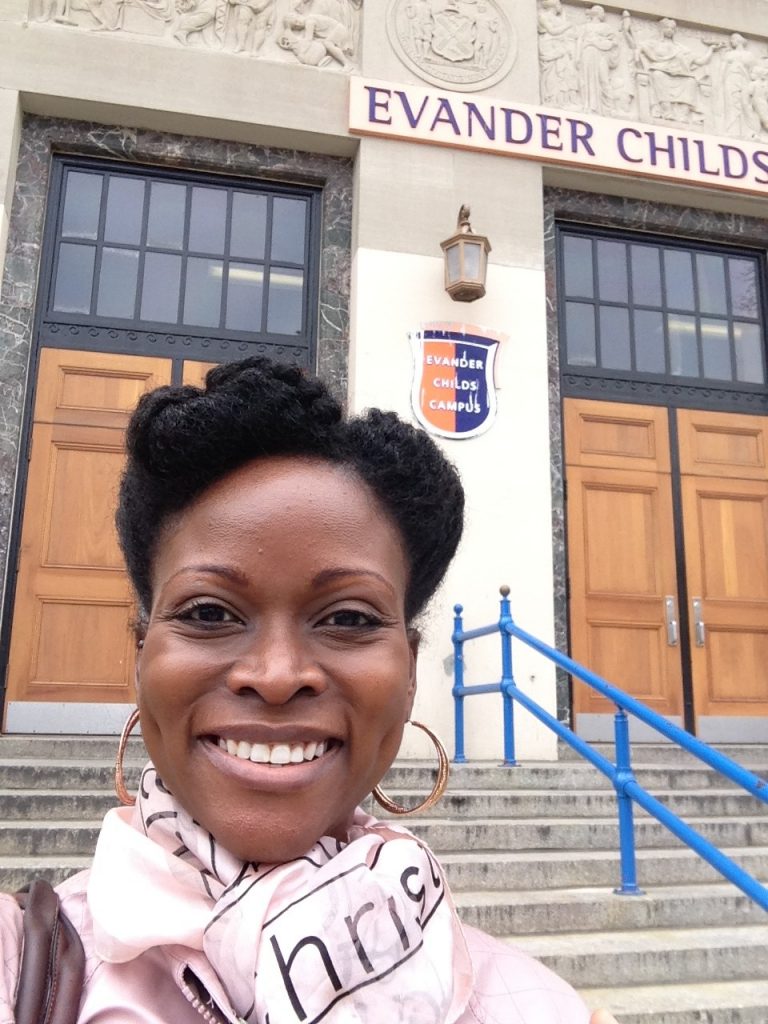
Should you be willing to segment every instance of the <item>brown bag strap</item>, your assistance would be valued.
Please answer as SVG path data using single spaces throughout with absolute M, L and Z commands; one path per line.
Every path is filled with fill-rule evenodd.
M 82 994 L 85 966 L 85 957 L 80 937 L 60 907 L 59 898 L 49 883 L 38 878 L 15 897 L 23 909 L 23 946 L 15 1012 L 17 1024 L 76 1024 Z

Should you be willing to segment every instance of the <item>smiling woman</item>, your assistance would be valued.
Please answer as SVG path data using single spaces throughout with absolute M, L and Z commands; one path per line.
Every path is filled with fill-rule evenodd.
M 85 982 L 76 1021 L 83 1024 L 109 1020 L 185 1024 L 201 1019 L 256 1024 L 389 1024 L 393 1021 L 428 1024 L 586 1024 L 589 1014 L 576 994 L 552 973 L 512 948 L 460 924 L 439 866 L 429 850 L 402 827 L 367 816 L 358 805 L 375 789 L 395 757 L 415 698 L 418 637 L 414 621 L 442 579 L 462 534 L 463 492 L 455 471 L 427 435 L 378 410 L 346 422 L 323 385 L 293 368 L 250 360 L 210 371 L 205 388 L 165 387 L 143 397 L 132 419 L 117 519 L 121 543 L 139 601 L 138 714 L 149 756 L 134 807 L 110 811 L 105 818 L 92 868 L 59 886 L 63 910 L 80 935 L 86 955 Z M 12 1021 L 19 960 L 20 911 L 14 900 L 0 898 L 0 1021 Z
M 207 489 L 162 535 L 153 567 L 153 598 L 138 670 L 142 730 L 149 753 L 164 782 L 188 811 L 228 849 L 245 860 L 274 863 L 301 857 L 321 835 L 345 841 L 352 809 L 374 788 L 396 755 L 415 690 L 416 637 L 406 629 L 403 602 L 408 576 L 403 546 L 395 527 L 359 480 L 345 468 L 315 459 L 275 457 L 248 463 Z

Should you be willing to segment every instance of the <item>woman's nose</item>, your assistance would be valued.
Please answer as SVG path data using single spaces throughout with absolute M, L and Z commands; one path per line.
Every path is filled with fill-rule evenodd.
M 248 646 L 232 664 L 227 674 L 227 685 L 233 693 L 255 692 L 267 703 L 278 705 L 287 702 L 299 694 L 315 695 L 324 691 L 327 685 L 325 675 L 313 656 L 306 640 L 300 630 L 295 630 L 278 625 L 262 625 L 256 627 L 248 639 Z

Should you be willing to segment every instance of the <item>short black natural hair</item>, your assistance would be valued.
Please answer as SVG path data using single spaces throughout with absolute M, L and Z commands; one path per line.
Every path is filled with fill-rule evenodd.
M 464 493 L 456 470 L 426 433 L 401 420 L 395 413 L 372 409 L 363 415 L 347 419 L 324 383 L 295 366 L 274 363 L 262 357 L 213 367 L 206 376 L 205 387 L 164 386 L 142 396 L 130 420 L 126 436 L 127 461 L 120 487 L 116 521 L 120 543 L 144 619 L 151 607 L 151 570 L 159 536 L 171 517 L 185 509 L 210 486 L 248 461 L 271 456 L 315 457 L 350 469 L 367 484 L 398 529 L 410 564 L 405 613 L 409 622 L 422 610 L 439 585 L 456 550 L 463 528 Z

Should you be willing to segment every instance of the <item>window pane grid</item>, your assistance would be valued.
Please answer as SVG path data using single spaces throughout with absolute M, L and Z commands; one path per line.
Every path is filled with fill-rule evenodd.
M 184 218 L 182 233 L 182 246 L 180 278 L 180 282 L 178 298 L 177 317 L 176 323 L 180 326 L 184 325 L 184 312 L 186 304 L 186 296 L 189 268 L 189 255 L 187 247 L 188 243 L 189 223 L 189 188 L 187 188 L 185 195 Z
M 266 332 L 269 321 L 269 298 L 271 271 L 271 260 L 274 207 L 273 201 L 269 200 L 267 204 L 265 231 L 265 241 L 264 276 L 263 280 L 264 284 L 261 308 L 261 331 Z
M 638 348 L 636 324 L 636 312 L 642 309 L 642 305 L 635 303 L 635 285 L 633 259 L 633 247 L 628 243 L 625 247 L 625 257 L 627 284 L 627 296 L 629 308 L 629 336 L 631 367 L 634 372 L 641 372 L 638 357 Z
M 761 304 L 758 292 L 759 261 L 750 254 L 676 245 L 561 229 L 558 236 L 565 363 L 584 372 L 586 367 L 635 376 L 755 386 L 766 383 Z
M 229 288 L 229 269 L 230 261 L 229 256 L 231 244 L 231 226 L 233 203 L 232 189 L 226 191 L 225 196 L 224 230 L 223 247 L 222 292 L 221 298 L 220 323 L 222 327 L 227 327 L 227 315 Z
M 134 316 L 136 320 L 142 320 L 141 311 L 144 299 L 144 279 L 146 263 L 147 247 L 146 243 L 147 239 L 149 214 L 149 203 L 150 183 L 144 180 L 144 191 L 139 240 L 139 260 L 137 288 Z
M 285 334 L 295 337 L 307 330 L 306 300 L 310 262 L 310 203 L 306 194 L 270 193 L 238 184 L 190 181 L 92 170 L 65 172 L 49 307 L 52 315 L 74 316 L 124 327 L 135 325 L 165 331 L 208 330 L 222 334 L 253 335 Z M 245 213 L 245 224 L 239 224 L 233 253 L 236 195 L 238 210 Z M 67 192 L 69 177 L 77 174 L 71 196 Z M 93 224 L 99 187 L 98 228 Z M 280 247 L 280 259 L 273 258 L 273 243 Z M 65 209 L 71 229 L 65 236 Z M 129 196 L 121 207 L 118 196 Z M 116 189 L 109 200 L 112 183 Z
M 99 293 L 102 281 L 102 266 L 104 250 L 104 236 L 106 221 L 106 211 L 107 205 L 106 198 L 108 182 L 102 180 L 101 199 L 98 222 L 96 254 L 92 286 L 91 307 L 89 312 L 91 316 L 96 315 Z

